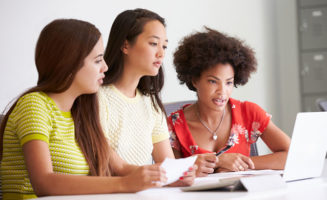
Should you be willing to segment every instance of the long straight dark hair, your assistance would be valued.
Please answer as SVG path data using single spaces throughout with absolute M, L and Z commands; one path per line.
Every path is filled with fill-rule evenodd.
M 165 26 L 165 22 L 164 18 L 153 12 L 145 9 L 135 9 L 133 10 L 127 10 L 119 14 L 114 21 L 110 32 L 108 41 L 104 55 L 104 58 L 109 68 L 105 75 L 104 84 L 111 84 L 115 82 L 122 76 L 124 63 L 124 59 L 122 49 L 125 41 L 133 45 L 138 35 L 141 34 L 146 23 L 150 21 L 157 20 Z M 152 103 L 156 110 L 159 111 L 158 106 L 165 114 L 164 108 L 162 102 L 160 98 L 160 92 L 164 84 L 164 76 L 163 71 L 161 66 L 158 73 L 156 76 L 144 76 L 141 78 L 137 87 L 143 95 L 150 95 Z
M 82 67 L 85 59 L 95 46 L 101 36 L 100 32 L 94 25 L 84 21 L 73 19 L 59 19 L 53 21 L 44 27 L 38 39 L 35 52 L 35 61 L 38 73 L 38 81 L 36 86 L 23 93 L 13 104 L 5 115 L 1 124 L 0 133 L 1 145 L 0 143 L 1 159 L 2 161 L 3 143 L 3 137 L 6 124 L 10 114 L 16 105 L 19 98 L 28 93 L 41 91 L 47 93 L 61 93 L 68 89 L 71 85 L 76 74 Z M 90 175 L 94 175 L 103 176 L 110 175 L 109 162 L 109 147 L 99 122 L 98 100 L 96 94 L 85 94 L 78 97 L 73 104 L 71 111 L 75 127 L 75 138 L 85 157 L 90 169 Z

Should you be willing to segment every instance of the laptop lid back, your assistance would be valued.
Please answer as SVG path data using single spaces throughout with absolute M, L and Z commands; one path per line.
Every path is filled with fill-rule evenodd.
M 304 113 L 298 113 L 296 119 L 295 123 L 290 147 L 284 171 L 283 179 L 286 181 L 291 181 L 317 177 L 321 176 L 324 165 L 327 148 L 327 112 L 308 112 Z

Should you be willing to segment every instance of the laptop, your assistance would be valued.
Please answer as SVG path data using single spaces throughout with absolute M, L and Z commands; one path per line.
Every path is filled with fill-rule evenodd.
M 293 132 L 292 139 L 283 175 L 283 179 L 286 181 L 291 181 L 317 177 L 321 176 L 324 166 L 325 158 L 327 150 L 327 112 L 306 112 L 304 113 L 298 113 L 296 119 Z
M 306 112 L 297 114 L 293 131 L 292 138 L 285 166 L 284 170 L 259 170 L 236 172 L 220 173 L 212 174 L 207 177 L 201 178 L 197 178 L 195 182 L 192 186 L 182 188 L 183 191 L 208 190 L 216 189 L 225 187 L 229 187 L 231 190 L 236 188 L 228 186 L 239 186 L 240 179 L 245 177 L 262 175 L 281 174 L 284 181 L 287 182 L 312 178 L 318 177 L 322 175 L 327 149 L 327 112 Z

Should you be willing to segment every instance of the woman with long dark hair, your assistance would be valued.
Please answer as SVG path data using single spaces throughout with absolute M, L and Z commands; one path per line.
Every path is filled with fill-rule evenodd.
M 4 199 L 20 199 L 33 198 L 37 196 L 124 192 L 133 192 L 160 185 L 166 180 L 165 174 L 158 164 L 140 167 L 128 164 L 119 157 L 109 146 L 99 122 L 98 102 L 96 93 L 103 81 L 105 72 L 108 68 L 103 58 L 104 47 L 100 32 L 95 26 L 87 22 L 71 19 L 59 19 L 50 23 L 42 30 L 37 43 L 35 54 L 35 61 L 39 76 L 37 86 L 30 89 L 19 97 L 6 114 L 1 125 L 0 133 L 1 141 L 0 146 L 2 190 Z
M 108 135 L 111 146 L 122 158 L 131 164 L 142 165 L 152 163 L 152 158 L 155 163 L 161 163 L 166 157 L 175 158 L 169 142 L 169 136 L 164 108 L 160 98 L 160 92 L 164 83 L 164 79 L 162 67 L 163 60 L 168 41 L 165 28 L 165 20 L 157 14 L 151 11 L 144 9 L 125 10 L 117 16 L 112 25 L 104 57 L 109 67 L 108 71 L 105 74 L 104 84 L 100 89 L 98 93 L 100 105 L 100 118 L 103 131 Z M 190 181 L 182 180 L 187 184 L 191 184 L 194 180 L 190 177 Z M 194 168 L 188 172 L 191 177 L 193 176 Z

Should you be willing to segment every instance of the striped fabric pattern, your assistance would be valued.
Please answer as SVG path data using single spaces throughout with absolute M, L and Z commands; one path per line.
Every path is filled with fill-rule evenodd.
M 110 145 L 118 154 L 122 159 L 131 164 L 139 165 L 152 164 L 152 158 L 153 144 L 169 138 L 169 134 L 165 116 L 162 112 L 157 112 L 152 105 L 150 97 L 142 95 L 138 90 L 135 97 L 131 98 L 127 97 L 111 84 L 107 86 L 102 86 L 98 93 L 100 109 L 100 119 L 103 130 L 109 140 Z
M 32 92 L 20 98 L 12 113 L 11 113 L 7 122 L 4 134 L 3 157 L 1 166 L 2 191 L 4 194 L 4 198 L 29 198 L 35 196 L 32 188 L 26 168 L 22 148 L 25 143 L 32 140 L 42 140 L 48 144 L 51 156 L 53 171 L 59 173 L 81 175 L 87 175 L 89 172 L 89 168 L 84 156 L 75 140 L 74 127 L 74 123 L 70 112 L 66 112 L 60 111 L 53 100 L 44 93 L 40 92 Z

